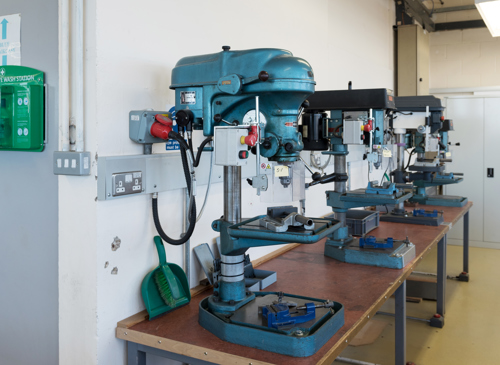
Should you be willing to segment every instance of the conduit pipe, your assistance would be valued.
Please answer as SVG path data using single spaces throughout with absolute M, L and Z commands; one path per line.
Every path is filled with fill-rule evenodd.
M 59 45 L 60 49 L 59 56 L 59 109 L 59 122 L 60 130 L 59 134 L 60 140 L 60 144 L 59 148 L 63 151 L 70 151 L 69 132 L 69 34 L 69 0 L 59 0 Z
M 71 110 L 70 127 L 74 127 L 74 140 L 70 141 L 72 151 L 80 152 L 84 151 L 84 82 L 83 58 L 84 54 L 83 41 L 83 24 L 84 0 L 72 0 L 71 15 Z

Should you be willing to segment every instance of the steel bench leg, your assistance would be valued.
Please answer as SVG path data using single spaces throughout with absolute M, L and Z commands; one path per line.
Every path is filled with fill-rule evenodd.
M 445 302 L 446 275 L 446 234 L 438 243 L 437 271 L 437 294 L 436 313 L 430 320 L 430 325 L 433 327 L 443 328 L 444 324 Z
M 395 293 L 395 365 L 406 365 L 406 281 L 404 281 L 398 288 Z
M 457 280 L 464 282 L 469 282 L 469 211 L 465 213 L 463 220 L 463 272 L 458 275 Z
M 138 344 L 133 342 L 127 341 L 127 347 L 128 365 L 146 365 L 146 352 L 142 351 L 139 350 L 139 346 Z

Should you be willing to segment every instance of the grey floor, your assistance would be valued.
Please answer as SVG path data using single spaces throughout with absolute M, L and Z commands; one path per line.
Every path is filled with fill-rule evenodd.
M 476 248 L 470 248 L 470 282 L 466 283 L 453 280 L 447 280 L 445 326 L 441 329 L 432 328 L 427 323 L 407 320 L 407 360 L 419 365 L 470 365 L 489 365 L 500 364 L 500 314 L 498 310 L 500 303 L 500 250 Z M 377 314 L 375 320 L 386 321 L 388 324 L 379 337 L 373 344 L 355 347 L 349 346 L 340 356 L 385 365 L 394 364 L 394 318 Z M 447 275 L 457 275 L 462 270 L 462 247 L 448 245 Z M 407 303 L 407 315 L 417 317 L 428 318 L 435 313 L 435 301 L 424 301 L 420 303 Z M 435 248 L 418 267 L 417 271 L 435 272 L 437 252 Z M 394 300 L 391 299 L 382 306 L 381 311 L 394 312 Z M 334 364 L 346 364 L 337 360 Z

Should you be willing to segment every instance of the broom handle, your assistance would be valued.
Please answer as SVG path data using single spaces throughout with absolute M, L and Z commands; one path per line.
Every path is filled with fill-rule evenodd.
M 166 254 L 164 246 L 160 236 L 155 236 L 154 238 L 154 242 L 156 246 L 158 252 L 159 260 L 160 265 L 166 265 L 167 261 L 166 260 Z

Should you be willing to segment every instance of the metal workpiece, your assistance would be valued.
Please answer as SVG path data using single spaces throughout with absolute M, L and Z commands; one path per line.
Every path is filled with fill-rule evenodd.
M 268 214 L 264 217 L 259 220 L 260 226 L 275 232 L 285 232 L 291 227 L 300 227 L 306 230 L 310 230 L 314 228 L 314 223 L 313 219 L 306 217 L 302 215 L 298 214 L 296 207 L 290 206 L 284 207 L 279 207 L 268 208 Z
M 241 167 L 237 166 L 224 166 L 224 220 L 230 223 L 238 223 L 241 219 Z

